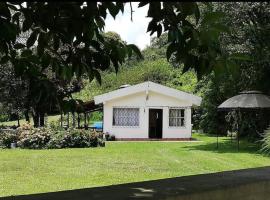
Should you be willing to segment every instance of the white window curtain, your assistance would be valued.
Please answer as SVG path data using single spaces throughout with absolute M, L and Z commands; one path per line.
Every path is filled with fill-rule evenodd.
M 181 127 L 185 126 L 185 109 L 169 109 L 169 126 L 172 127 Z
M 113 108 L 113 125 L 116 126 L 139 126 L 139 108 Z

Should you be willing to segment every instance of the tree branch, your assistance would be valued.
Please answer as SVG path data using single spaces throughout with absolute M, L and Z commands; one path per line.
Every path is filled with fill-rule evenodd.
M 132 6 L 132 2 L 130 2 L 131 15 L 131 21 L 133 21 L 133 11 L 134 13 Z

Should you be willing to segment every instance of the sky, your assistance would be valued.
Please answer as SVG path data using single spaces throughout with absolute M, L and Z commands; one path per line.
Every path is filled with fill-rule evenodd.
M 105 32 L 109 31 L 113 31 L 118 33 L 125 42 L 137 45 L 141 50 L 145 48 L 146 46 L 150 44 L 150 34 L 146 33 L 148 24 L 151 19 L 146 17 L 148 9 L 148 5 L 140 8 L 138 8 L 138 2 L 132 2 L 133 16 L 133 21 L 131 21 L 131 12 L 130 5 L 128 2 L 125 6 L 125 10 L 123 15 L 121 12 L 117 15 L 115 19 L 110 15 L 109 14 L 107 18 L 105 21 Z

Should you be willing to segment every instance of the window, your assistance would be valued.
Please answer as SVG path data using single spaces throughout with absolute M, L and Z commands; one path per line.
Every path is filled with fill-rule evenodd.
M 181 127 L 185 126 L 185 110 L 183 109 L 169 109 L 169 126 L 172 127 Z
M 139 126 L 139 108 L 113 108 L 113 126 Z

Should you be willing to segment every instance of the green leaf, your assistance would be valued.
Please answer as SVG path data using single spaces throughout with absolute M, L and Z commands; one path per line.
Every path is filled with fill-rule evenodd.
M 15 6 L 9 3 L 7 3 L 8 8 L 13 10 L 14 11 L 18 11 L 18 8 Z
M 229 58 L 230 59 L 237 60 L 248 61 L 252 61 L 253 60 L 248 54 L 242 53 L 234 53 L 230 55 Z
M 217 12 L 208 12 L 206 13 L 202 22 L 202 24 L 211 24 L 218 21 L 224 17 L 225 15 L 225 13 L 220 11 L 215 11 Z
M 142 7 L 148 4 L 150 2 L 140 2 L 138 6 L 138 8 Z
M 184 65 L 182 72 L 183 73 L 187 72 L 188 71 L 192 68 L 195 69 L 198 65 L 198 58 L 196 56 L 192 55 L 187 55 L 185 60 Z
M 168 62 L 169 60 L 172 55 L 177 49 L 177 48 L 175 43 L 170 43 L 168 47 L 167 48 L 166 55 Z
M 105 19 L 107 14 L 105 5 L 104 4 L 100 4 L 102 5 L 99 5 L 99 10 L 98 10 L 101 17 L 103 17 Z
M 139 49 L 136 45 L 132 44 L 127 45 L 127 47 L 131 49 L 132 49 L 133 53 L 134 51 L 135 53 L 139 59 L 143 59 L 143 57 Z
M 234 76 L 235 78 L 239 73 L 240 68 L 238 64 L 237 65 L 234 61 L 230 60 L 227 60 L 226 64 L 228 72 Z
M 21 57 L 28 57 L 32 55 L 32 51 L 28 49 L 24 50 L 23 50 L 21 54 Z
M 92 70 L 94 75 L 94 76 L 100 85 L 101 85 L 102 79 L 101 81 L 101 76 L 98 70 L 94 69 Z
M 162 32 L 162 25 L 160 24 L 158 24 L 157 29 L 157 37 L 161 37 L 160 36 Z
M 34 45 L 34 44 L 37 39 L 38 32 L 37 31 L 33 31 L 27 41 L 27 48 L 29 48 Z
M 108 4 L 108 9 L 110 13 L 113 17 L 115 20 L 115 18 L 119 11 L 118 7 L 114 4 L 114 3 L 110 2 Z
M 6 17 L 6 18 L 10 19 L 11 15 L 6 2 L 0 2 L 0 16 Z
M 195 13 L 196 24 L 198 24 L 200 17 L 200 11 L 197 3 L 196 2 L 195 8 L 194 15 Z
M 99 28 L 99 29 L 103 29 L 105 25 L 105 24 L 104 20 L 100 17 L 96 17 L 95 20 Z
M 0 64 L 4 64 L 8 62 L 10 59 L 10 57 L 8 56 L 3 56 L 1 59 Z
M 182 2 L 180 3 L 181 7 L 181 10 L 183 15 L 186 16 L 191 15 L 196 13 L 194 13 L 195 9 L 195 4 L 197 3 L 193 2 Z
M 161 11 L 161 2 L 151 2 L 150 1 L 149 6 L 147 17 L 156 17 L 160 15 Z
M 39 58 L 38 57 L 34 55 L 30 55 L 28 58 L 28 61 L 36 64 L 39 64 Z
M 120 2 L 116 2 L 116 7 L 117 5 L 118 9 L 120 9 L 123 14 L 124 10 L 124 3 Z
M 19 24 L 19 21 L 21 13 L 20 12 L 16 12 L 12 17 L 13 22 L 17 22 L 15 23 Z
M 222 32 L 230 33 L 230 28 L 227 26 L 223 24 L 219 23 L 217 24 L 213 24 L 211 27 L 216 29 Z
M 46 53 L 41 56 L 42 68 L 44 69 L 48 67 L 50 63 L 51 59 L 51 56 L 48 54 Z
M 18 61 L 19 62 L 15 62 L 14 65 L 14 70 L 16 75 L 18 76 L 22 75 L 26 67 L 24 62 Z
M 25 32 L 30 29 L 31 25 L 32 27 L 33 22 L 31 18 L 32 17 L 29 17 L 25 19 L 23 23 L 23 29 L 22 27 L 23 32 Z
M 218 59 L 220 60 L 216 60 L 213 65 L 213 69 L 216 75 L 218 76 L 222 74 L 226 71 L 226 66 L 227 68 L 226 64 L 226 60 L 222 59 Z
M 111 57 L 111 62 L 112 62 L 115 69 L 116 73 L 118 72 L 119 66 L 117 58 L 113 57 Z
M 158 30 L 157 29 L 157 25 L 155 20 L 151 20 L 149 23 L 147 28 L 147 32 L 154 31 Z
M 60 39 L 55 35 L 53 38 L 53 44 L 54 50 L 58 50 L 59 48 L 60 43 Z
M 15 49 L 20 49 L 25 47 L 25 45 L 21 43 L 16 43 L 14 46 Z
M 67 65 L 68 66 L 59 66 L 64 70 L 62 71 L 64 75 L 63 76 L 65 80 L 71 80 L 71 79 L 73 75 L 72 68 L 71 67 Z M 80 66 L 75 66 L 78 68 L 80 68 Z M 77 72 L 78 74 L 78 76 L 80 76 L 79 72 Z

